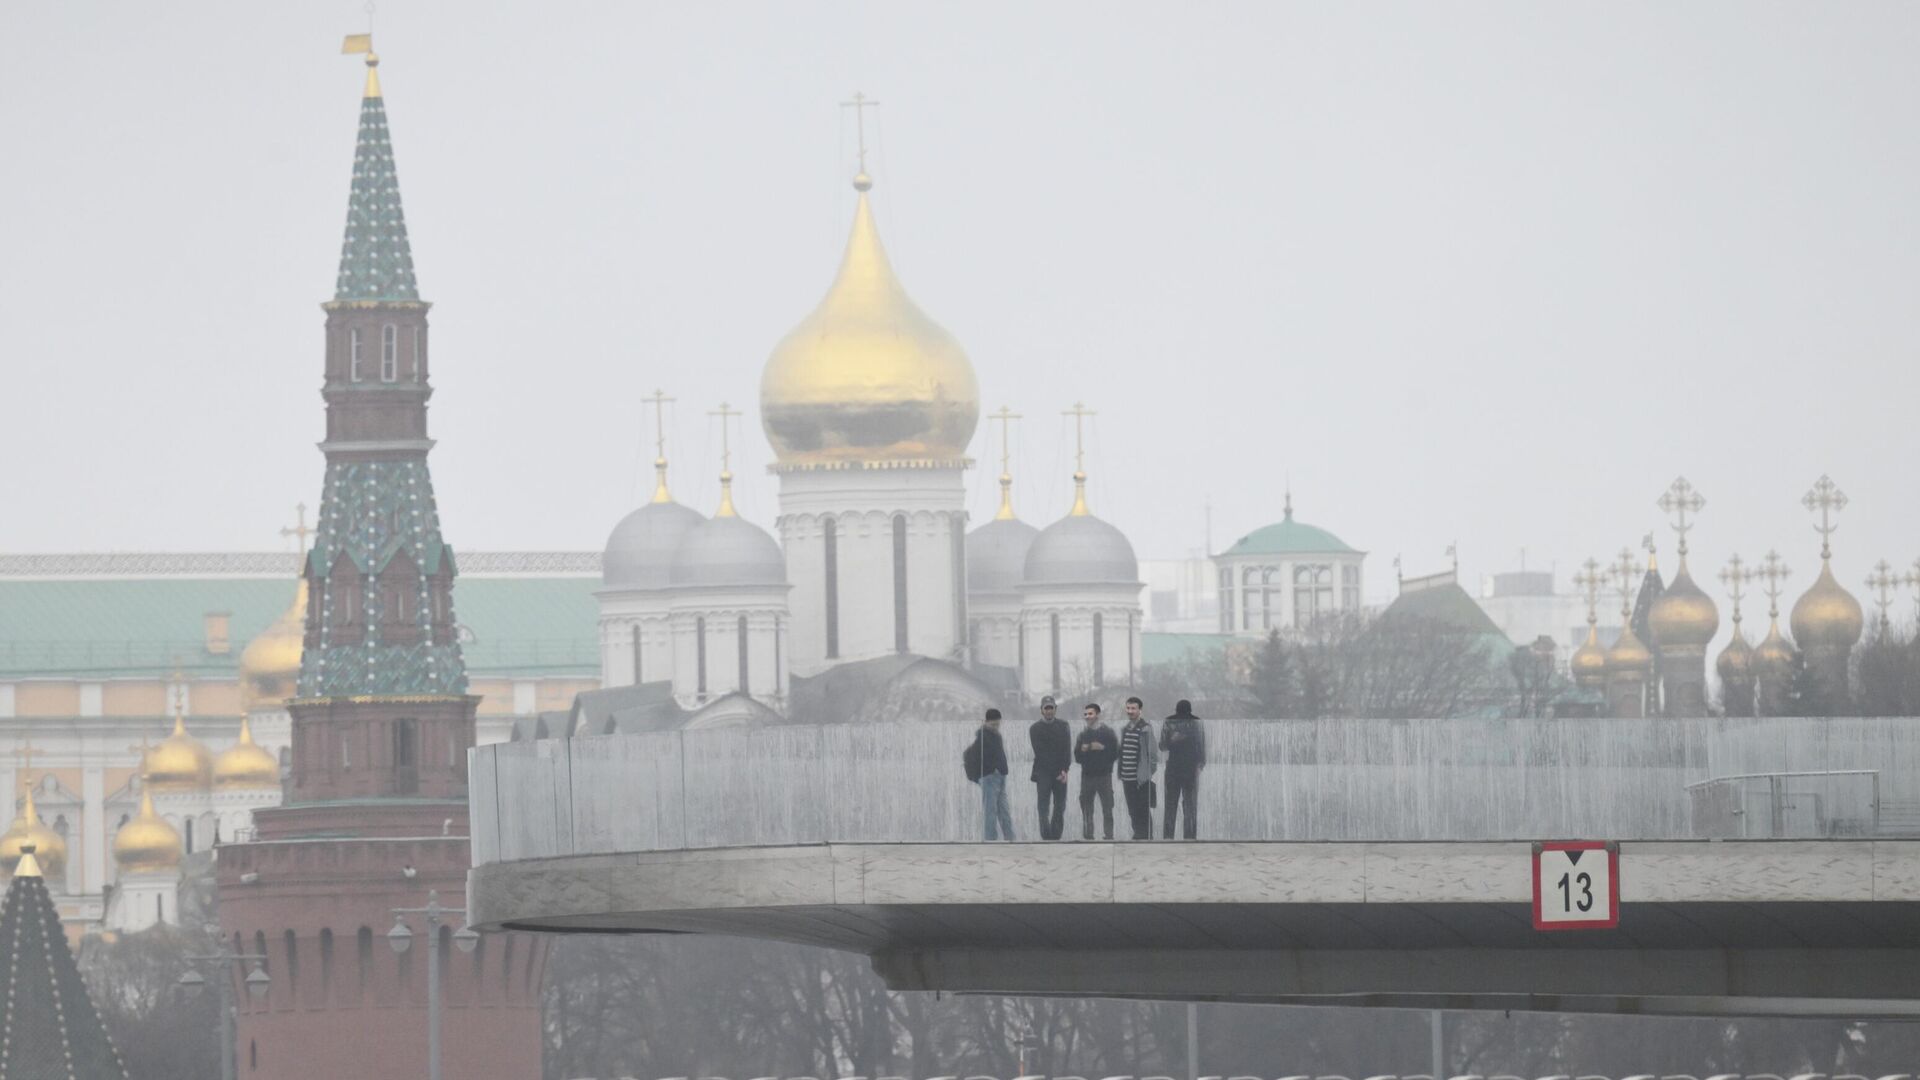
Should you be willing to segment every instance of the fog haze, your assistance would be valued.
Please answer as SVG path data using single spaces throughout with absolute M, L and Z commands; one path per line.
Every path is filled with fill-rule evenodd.
M 659 385 L 677 398 L 670 434 L 676 494 L 706 512 L 717 498 L 719 402 L 745 409 L 734 462 L 741 513 L 770 527 L 777 510 L 757 405 L 762 362 L 829 284 L 853 207 L 854 128 L 840 102 L 858 88 L 881 101 L 871 163 L 880 229 L 905 286 L 972 356 L 986 409 L 1015 408 L 1016 507 L 1039 524 L 1069 507 L 1073 401 L 1091 407 L 1091 501 L 1148 559 L 1178 556 L 1214 547 L 1278 516 L 1289 475 L 1300 516 L 1371 552 L 1369 596 L 1390 595 L 1395 553 L 1412 573 L 1441 569 L 1457 539 L 1464 574 L 1575 563 L 1666 529 L 1653 501 L 1681 473 L 1709 499 L 1693 541 L 1700 571 L 1777 546 L 1806 586 L 1819 544 L 1798 499 L 1825 472 L 1853 498 L 1835 540 L 1838 575 L 1857 595 L 1875 558 L 1906 568 L 1920 552 L 1912 476 L 1920 313 L 1920 7 L 1893 4 L 1335 5 L 752 5 L 480 4 L 386 0 L 374 31 L 422 297 L 435 302 L 434 473 L 447 534 L 458 549 L 592 549 L 650 489 L 651 411 L 639 399 Z M 296 502 L 319 504 L 321 329 L 344 222 L 362 69 L 337 43 L 366 25 L 360 3 L 9 6 L 10 62 L 0 69 L 0 194 L 10 211 L 0 274 L 10 405 L 0 426 L 0 551 L 275 550 Z M 985 421 L 974 439 L 971 512 L 992 514 L 998 444 Z

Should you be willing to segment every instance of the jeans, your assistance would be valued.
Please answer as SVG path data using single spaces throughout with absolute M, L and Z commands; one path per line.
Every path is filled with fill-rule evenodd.
M 1034 781 L 1037 794 L 1039 829 L 1041 840 L 1060 840 L 1063 834 L 1064 812 L 1067 799 L 1067 783 L 1055 777 L 1048 777 Z
M 1185 839 L 1195 839 L 1197 831 L 1197 790 L 1198 770 L 1191 772 L 1167 772 L 1165 780 L 1165 802 L 1163 808 L 1163 838 L 1173 839 L 1176 810 L 1182 810 L 1182 826 Z
M 1005 773 L 989 773 L 981 776 L 980 780 L 983 814 L 983 839 L 989 841 L 1003 838 L 1009 842 L 1015 839 L 1012 820 L 1006 796 L 1005 785 L 1007 777 Z M 996 821 L 1000 831 L 1004 836 L 996 836 Z
M 1152 838 L 1151 809 L 1149 805 L 1149 786 L 1151 781 L 1123 780 L 1124 796 L 1132 827 L 1132 840 L 1147 840 Z
M 1083 768 L 1079 792 L 1079 803 L 1083 824 L 1083 839 L 1093 840 L 1093 808 L 1096 796 L 1101 803 L 1105 840 L 1113 839 L 1113 807 L 1114 803 L 1112 773 L 1089 775 Z

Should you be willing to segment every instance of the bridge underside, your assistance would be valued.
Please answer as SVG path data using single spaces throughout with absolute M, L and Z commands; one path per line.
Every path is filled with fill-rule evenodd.
M 1902 1017 L 1920 1016 L 1920 842 L 1818 841 L 1622 844 L 1622 917 L 1618 930 L 1542 933 L 1531 928 L 1529 847 L 1517 843 L 1281 844 L 829 845 L 581 856 L 488 865 L 472 872 L 468 900 L 477 926 L 564 932 L 718 933 L 862 952 L 891 988 L 911 990 L 1285 1003 L 1695 1015 Z

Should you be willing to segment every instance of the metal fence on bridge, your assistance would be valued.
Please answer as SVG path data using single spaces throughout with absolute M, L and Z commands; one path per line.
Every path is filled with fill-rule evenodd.
M 1642 839 L 1920 836 L 1920 718 L 1702 719 L 1205 721 L 1209 763 L 1200 782 L 1200 837 L 1221 840 L 1433 841 L 1563 838 Z M 544 740 L 477 747 L 470 756 L 474 863 L 588 853 L 828 842 L 943 842 L 979 839 L 979 791 L 962 775 L 961 752 L 973 736 L 973 725 L 904 722 L 884 725 L 770 726 Z M 1003 732 L 1011 761 L 1009 797 L 1021 838 L 1037 835 L 1025 723 L 1009 723 Z M 1067 835 L 1079 834 L 1076 774 L 1069 797 Z M 1127 836 L 1125 806 L 1115 806 L 1116 833 Z

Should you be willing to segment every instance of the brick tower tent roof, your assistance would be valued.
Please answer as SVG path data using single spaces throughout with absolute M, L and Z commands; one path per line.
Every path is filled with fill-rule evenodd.
M 0 910 L 0 1076 L 10 1080 L 128 1080 L 127 1072 L 87 992 L 51 898 L 31 853 L 17 867 Z

